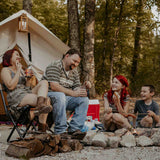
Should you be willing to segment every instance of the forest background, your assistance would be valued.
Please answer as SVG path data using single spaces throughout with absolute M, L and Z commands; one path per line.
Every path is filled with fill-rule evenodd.
M 79 68 L 82 81 L 89 80 L 92 82 L 93 86 L 90 92 L 90 96 L 94 97 L 97 95 L 101 95 L 110 88 L 111 81 L 114 75 L 119 74 L 126 76 L 129 81 L 131 94 L 133 96 L 138 96 L 140 92 L 140 89 L 143 84 L 153 84 L 156 89 L 156 93 L 160 95 L 160 35 L 159 28 L 160 22 L 153 18 L 152 7 L 156 8 L 158 14 L 160 11 L 160 0 L 0 0 L 0 21 L 1 21 L 22 9 L 26 10 L 36 18 L 66 44 L 73 48 L 79 49 L 83 55 L 82 63 Z

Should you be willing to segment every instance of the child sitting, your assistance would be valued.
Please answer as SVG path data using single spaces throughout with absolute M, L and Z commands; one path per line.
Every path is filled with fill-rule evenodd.
M 135 104 L 134 114 L 138 112 L 138 117 L 136 122 L 136 126 L 143 127 L 153 127 L 157 126 L 158 128 L 159 118 L 159 105 L 152 99 L 155 93 L 155 89 L 154 86 L 150 85 L 143 85 L 141 88 L 141 99 L 143 100 L 137 100 Z
M 130 97 L 128 92 L 126 88 L 127 87 L 129 86 L 127 79 L 123 76 L 122 75 L 118 75 L 114 77 L 112 83 L 111 88 L 108 92 L 104 94 L 104 104 L 105 108 L 104 123 L 104 127 L 106 130 L 113 131 L 119 128 L 124 128 L 131 129 L 132 127 L 128 121 L 129 120 L 125 117 L 128 117 L 128 113 L 130 101 Z

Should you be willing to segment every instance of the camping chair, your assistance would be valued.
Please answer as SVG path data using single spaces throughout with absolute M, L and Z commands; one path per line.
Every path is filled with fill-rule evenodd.
M 10 142 L 10 139 L 14 132 L 16 130 L 20 138 L 23 139 L 25 136 L 27 132 L 31 126 L 36 130 L 36 128 L 33 122 L 34 122 L 35 118 L 29 122 L 29 120 L 28 115 L 31 108 L 34 108 L 31 106 L 27 105 L 21 108 L 23 109 L 20 109 L 20 114 L 19 118 L 17 118 L 15 117 L 10 109 L 10 106 L 6 105 L 7 104 L 5 99 L 4 96 L 2 88 L 2 86 L 0 83 L 0 92 L 2 100 L 6 114 L 9 119 L 10 119 L 14 126 L 13 127 L 7 139 L 7 142 Z M 20 125 L 25 125 L 28 124 L 25 130 L 25 131 L 22 132 L 19 126 Z

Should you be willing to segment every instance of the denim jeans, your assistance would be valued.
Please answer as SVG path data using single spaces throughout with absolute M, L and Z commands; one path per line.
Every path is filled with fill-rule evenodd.
M 71 121 L 70 121 L 68 129 L 68 132 L 72 132 L 77 130 L 81 130 L 83 128 L 87 113 L 88 109 L 88 106 L 89 102 L 88 97 L 76 97 L 66 96 L 64 93 L 60 92 L 48 92 L 48 95 L 51 99 L 54 110 L 53 115 L 54 120 L 55 124 L 54 130 L 55 134 L 57 134 L 64 133 L 67 129 L 67 123 L 66 110 L 74 111 L 74 114 Z

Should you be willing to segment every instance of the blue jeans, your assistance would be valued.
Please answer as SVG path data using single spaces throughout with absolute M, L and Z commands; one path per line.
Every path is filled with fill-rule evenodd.
M 83 128 L 87 113 L 88 109 L 88 106 L 89 102 L 88 97 L 76 97 L 66 96 L 64 93 L 60 92 L 48 92 L 48 96 L 51 98 L 52 104 L 54 109 L 53 116 L 55 123 L 54 131 L 56 135 L 57 134 L 64 133 L 67 129 L 67 123 L 66 110 L 74 111 L 74 114 L 71 121 L 70 121 L 68 129 L 68 132 L 72 132 L 77 130 L 81 130 Z

